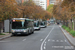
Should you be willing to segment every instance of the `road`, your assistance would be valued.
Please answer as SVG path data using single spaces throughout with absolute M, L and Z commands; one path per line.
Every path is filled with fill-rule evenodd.
M 35 31 L 34 34 L 33 34 L 26 36 L 15 36 L 8 38 L 5 39 L 0 41 L 0 50 L 75 50 L 73 46 L 72 46 L 64 35 L 59 26 L 54 24 L 47 27 L 48 28 L 43 28 L 39 31 Z

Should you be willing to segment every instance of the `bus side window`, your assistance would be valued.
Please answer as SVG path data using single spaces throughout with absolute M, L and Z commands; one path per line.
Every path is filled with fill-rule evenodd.
M 25 20 L 24 25 L 27 29 L 28 26 L 28 22 L 29 21 Z

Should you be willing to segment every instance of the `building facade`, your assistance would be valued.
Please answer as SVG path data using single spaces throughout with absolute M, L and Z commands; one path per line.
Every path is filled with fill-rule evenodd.
M 62 0 L 49 0 L 50 4 L 56 4 L 61 1 L 64 1 Z
M 36 5 L 41 6 L 45 11 L 47 8 L 47 0 L 32 0 Z
M 39 6 L 40 0 L 32 0 L 35 4 Z
M 47 0 L 47 7 L 50 5 L 49 0 Z
M 55 0 L 51 0 L 49 1 L 51 5 L 52 4 L 53 4 L 57 1 Z
M 47 8 L 47 0 L 40 0 L 40 5 L 45 11 Z
M 47 0 L 32 0 L 36 5 L 41 6 L 45 11 L 47 8 Z M 17 3 L 23 3 L 25 1 L 29 1 L 27 0 L 16 0 Z M 49 3 L 49 2 L 48 1 L 48 3 Z

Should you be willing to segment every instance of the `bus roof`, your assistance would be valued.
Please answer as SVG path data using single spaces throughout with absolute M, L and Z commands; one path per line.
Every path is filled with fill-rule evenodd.
M 35 21 L 33 19 L 23 18 L 12 18 L 12 20 L 24 20 Z

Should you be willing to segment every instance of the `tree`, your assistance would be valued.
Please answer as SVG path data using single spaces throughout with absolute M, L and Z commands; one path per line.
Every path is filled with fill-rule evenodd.
M 51 4 L 50 4 L 47 9 L 47 11 L 49 11 L 52 15 L 53 10 L 53 6 L 55 5 Z
M 32 1 L 27 1 L 23 3 L 18 5 L 18 9 L 19 17 L 27 18 L 38 19 L 44 19 L 46 15 L 46 11 L 41 8 L 43 7 L 38 6 Z M 20 12 L 20 13 L 19 14 L 19 12 Z M 46 16 L 46 18 L 47 18 L 47 17 Z
M 17 4 L 15 0 L 0 0 L 0 34 L 1 32 L 1 24 L 5 19 L 9 19 L 13 17 L 14 17 L 17 12 L 16 13 L 17 9 L 17 7 L 16 9 Z
M 63 20 L 64 25 L 69 26 L 72 30 L 72 20 L 74 19 L 75 9 L 75 0 L 63 0 L 63 1 L 58 3 L 55 5 L 54 6 L 53 10 L 53 14 L 55 17 L 56 18 L 62 20 Z

